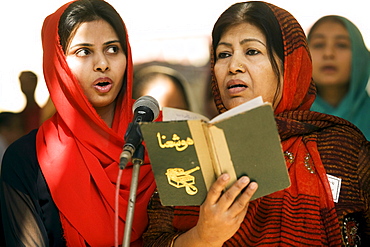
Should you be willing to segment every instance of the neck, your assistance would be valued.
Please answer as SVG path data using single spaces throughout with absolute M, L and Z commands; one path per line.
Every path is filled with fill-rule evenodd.
M 317 91 L 319 96 L 323 98 L 328 104 L 334 107 L 337 107 L 340 103 L 347 93 L 349 89 L 349 84 L 344 84 L 346 85 L 328 85 L 322 86 L 317 85 Z
M 115 108 L 115 104 L 111 103 L 113 104 L 103 107 L 95 107 L 96 110 L 98 114 L 108 126 L 109 127 L 111 128 L 112 126 L 114 114 Z
M 28 104 L 33 103 L 31 104 L 36 103 L 36 101 L 34 95 L 25 94 L 26 98 Z

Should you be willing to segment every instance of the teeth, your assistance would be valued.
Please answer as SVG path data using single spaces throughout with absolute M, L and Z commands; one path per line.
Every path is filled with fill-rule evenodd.
M 246 87 L 247 86 L 240 84 L 236 84 L 238 85 L 233 85 L 228 88 L 242 87 Z

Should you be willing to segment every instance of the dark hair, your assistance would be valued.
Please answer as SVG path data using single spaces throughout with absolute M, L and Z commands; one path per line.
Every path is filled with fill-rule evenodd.
M 102 0 L 79 0 L 70 4 L 66 9 L 62 15 L 59 21 L 58 32 L 60 39 L 60 43 L 62 47 L 64 52 L 66 52 L 67 47 L 72 36 L 75 31 L 81 23 L 94 21 L 97 20 L 103 20 L 107 22 L 112 26 L 120 40 L 120 43 L 125 54 L 127 54 L 126 28 L 124 23 L 122 19 L 115 9 L 108 3 Z
M 284 71 L 281 71 L 274 57 L 275 53 L 284 65 L 284 49 L 282 35 L 280 26 L 272 10 L 264 2 L 244 2 L 242 3 L 237 3 L 231 6 L 220 15 L 214 26 L 212 33 L 212 37 L 213 57 L 217 60 L 216 54 L 215 54 L 217 46 L 223 34 L 232 27 L 244 23 L 249 23 L 260 29 L 266 37 L 266 43 L 269 59 L 272 65 L 274 71 L 278 78 L 278 88 L 274 98 L 276 99 L 281 82 L 280 79 L 280 74 Z

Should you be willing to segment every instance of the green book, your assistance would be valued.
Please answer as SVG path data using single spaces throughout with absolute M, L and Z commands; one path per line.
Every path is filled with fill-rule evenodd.
M 231 177 L 229 186 L 235 182 L 240 176 L 246 175 L 258 183 L 259 187 L 252 200 L 286 188 L 290 186 L 290 181 L 271 104 L 263 102 L 261 96 L 234 108 L 210 120 L 198 114 L 187 111 L 171 108 L 163 108 L 163 122 L 144 122 L 140 125 L 144 140 L 150 159 L 161 201 L 164 206 L 178 206 L 201 205 L 205 199 L 209 188 L 219 175 L 227 172 Z

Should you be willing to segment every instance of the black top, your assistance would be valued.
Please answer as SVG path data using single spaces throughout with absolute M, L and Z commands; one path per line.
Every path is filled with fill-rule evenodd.
M 52 199 L 39 165 L 36 154 L 36 136 L 37 130 L 33 130 L 27 135 L 19 139 L 9 146 L 3 157 L 0 182 L 0 191 L 2 220 L 4 226 L 6 246 L 54 246 L 54 247 L 67 246 L 63 236 L 62 229 L 58 210 Z

